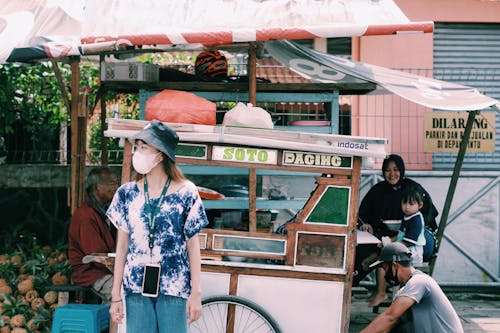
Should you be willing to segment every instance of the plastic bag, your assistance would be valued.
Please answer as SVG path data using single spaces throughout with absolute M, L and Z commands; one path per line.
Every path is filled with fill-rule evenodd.
M 174 90 L 164 90 L 156 95 L 148 99 L 146 103 L 146 120 L 150 121 L 154 119 L 164 122 L 195 124 L 216 125 L 216 104 L 192 93 Z
M 250 102 L 246 105 L 242 103 L 238 103 L 235 107 L 230 110 L 224 115 L 223 122 L 224 125 L 235 126 L 255 127 L 260 128 L 272 128 L 274 127 L 272 119 L 269 113 L 263 109 L 258 107 L 254 107 Z

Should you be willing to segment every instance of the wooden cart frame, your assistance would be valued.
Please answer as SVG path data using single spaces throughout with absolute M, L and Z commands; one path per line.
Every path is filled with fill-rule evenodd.
M 385 139 L 348 137 L 332 135 L 276 131 L 270 133 L 286 140 L 277 140 L 265 147 L 251 143 L 259 142 L 251 131 L 259 131 L 264 137 L 269 130 L 228 128 L 224 126 L 207 126 L 168 124 L 178 132 L 181 140 L 176 152 L 177 165 L 217 166 L 246 169 L 248 176 L 249 197 L 241 200 L 247 200 L 250 213 L 248 231 L 242 231 L 205 228 L 199 233 L 202 256 L 202 282 L 203 296 L 238 296 L 266 310 L 284 333 L 307 332 L 348 332 L 356 239 L 356 226 L 362 156 L 384 156 Z M 256 193 L 258 172 L 267 170 L 286 173 L 310 173 L 315 183 L 315 188 L 294 221 L 286 225 L 286 234 L 258 232 L 255 211 L 259 206 Z M 129 137 L 145 125 L 145 121 L 110 120 L 107 136 L 120 137 Z M 122 183 L 131 179 L 131 143 L 126 139 L 124 154 Z M 365 144 L 363 149 L 346 150 L 338 147 L 339 140 L 350 140 L 358 143 L 358 148 Z M 239 141 L 243 136 L 249 144 L 235 144 L 230 135 L 223 137 L 222 132 L 237 134 Z M 300 149 L 301 142 L 313 136 L 318 145 L 306 145 L 310 150 Z M 234 256 L 245 258 L 246 262 L 237 262 L 222 260 Z M 213 142 L 207 132 L 219 133 L 217 142 Z M 318 138 L 331 138 L 324 144 Z M 275 206 L 279 207 L 280 202 L 276 199 Z M 376 147 L 373 152 L 366 147 Z M 298 148 L 290 150 L 290 144 Z

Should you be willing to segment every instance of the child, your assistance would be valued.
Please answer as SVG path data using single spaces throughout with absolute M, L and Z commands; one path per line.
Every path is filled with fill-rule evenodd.
M 426 243 L 424 232 L 424 219 L 420 211 L 423 206 L 423 195 L 417 187 L 413 186 L 409 186 L 403 190 L 401 205 L 404 215 L 397 238 L 397 241 L 406 245 L 412 254 L 412 264 L 421 264 L 423 261 L 423 248 Z

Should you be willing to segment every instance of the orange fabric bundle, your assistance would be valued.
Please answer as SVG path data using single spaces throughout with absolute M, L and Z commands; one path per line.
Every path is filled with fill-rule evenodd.
M 216 125 L 216 104 L 192 93 L 175 90 L 164 90 L 156 95 L 148 99 L 146 103 L 146 120 L 150 121 L 154 119 L 165 122 L 212 125 Z

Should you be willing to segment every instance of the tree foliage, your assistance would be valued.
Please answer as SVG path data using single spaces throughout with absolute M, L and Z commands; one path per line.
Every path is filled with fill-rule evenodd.
M 0 84 L 2 88 L 0 92 L 0 134 L 7 147 L 1 148 L 33 150 L 46 150 L 52 148 L 54 141 L 53 137 L 62 122 L 67 121 L 68 113 L 63 104 L 60 90 L 57 85 L 50 63 L 42 63 L 38 65 L 0 64 Z M 62 68 L 64 75 L 69 76 L 67 68 Z
M 52 62 L 42 62 L 38 64 L 0 64 L 0 84 L 2 88 L 0 92 L 0 152 L 7 150 L 57 150 L 59 146 L 59 131 L 61 126 L 67 126 L 71 125 L 70 112 L 64 103 L 62 92 L 57 82 Z M 80 95 L 85 93 L 89 110 L 89 132 L 88 147 L 97 149 L 101 149 L 100 124 L 99 118 L 93 113 L 96 105 L 96 96 L 99 85 L 99 69 L 96 63 L 81 61 L 80 66 Z M 137 119 L 139 113 L 138 100 L 137 96 L 126 94 L 114 94 L 108 93 L 106 97 L 107 105 L 107 117 L 114 117 L 116 112 L 120 118 L 131 119 Z M 59 67 L 68 95 L 69 100 L 71 97 L 71 72 L 69 64 L 59 63 Z M 108 149 L 118 149 L 117 140 L 108 140 Z

